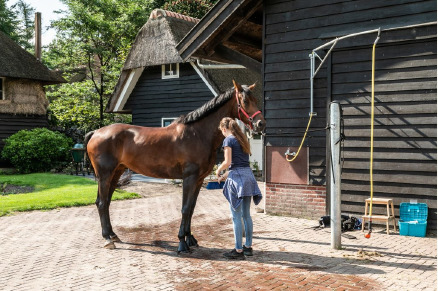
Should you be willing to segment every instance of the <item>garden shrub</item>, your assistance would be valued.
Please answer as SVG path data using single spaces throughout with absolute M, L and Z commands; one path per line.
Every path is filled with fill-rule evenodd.
M 7 160 L 21 173 L 44 172 L 64 165 L 71 161 L 70 150 L 73 144 L 72 139 L 58 132 L 54 132 L 44 128 L 38 128 L 30 130 L 22 130 L 14 134 L 5 140 L 5 145 L 2 152 L 2 157 Z

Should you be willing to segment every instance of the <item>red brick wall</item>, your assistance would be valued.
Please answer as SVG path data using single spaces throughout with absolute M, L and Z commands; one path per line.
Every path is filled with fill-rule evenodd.
M 325 186 L 299 185 L 272 183 L 266 182 L 266 192 L 265 211 L 267 214 L 284 215 L 288 216 L 312 219 L 317 219 L 325 215 L 326 207 L 326 190 Z

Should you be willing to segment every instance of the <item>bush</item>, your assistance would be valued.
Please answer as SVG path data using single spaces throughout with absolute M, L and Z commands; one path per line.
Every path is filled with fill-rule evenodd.
M 5 145 L 2 152 L 2 157 L 10 161 L 13 166 L 20 172 L 23 173 L 40 172 L 49 171 L 54 168 L 62 166 L 71 161 L 70 152 L 73 143 L 71 139 L 60 133 L 51 131 L 45 128 L 38 128 L 30 130 L 22 130 L 14 134 L 5 140 Z

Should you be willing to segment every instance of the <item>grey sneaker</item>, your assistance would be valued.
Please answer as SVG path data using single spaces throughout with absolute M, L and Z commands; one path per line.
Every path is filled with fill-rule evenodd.
M 243 252 L 245 256 L 253 256 L 253 251 L 252 247 L 246 248 L 248 247 L 243 246 Z
M 234 249 L 229 252 L 223 254 L 224 257 L 228 259 L 239 260 L 244 260 L 245 258 L 244 252 L 239 253 L 239 252 L 236 251 L 236 249 Z

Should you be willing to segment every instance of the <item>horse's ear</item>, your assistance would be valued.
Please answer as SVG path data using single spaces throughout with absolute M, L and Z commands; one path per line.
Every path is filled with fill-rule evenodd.
M 256 83 L 254 83 L 254 84 L 249 86 L 249 89 L 252 91 L 256 85 Z
M 233 79 L 233 83 L 236 91 L 238 92 L 242 92 L 243 90 L 243 89 L 240 84 L 239 84 L 234 80 Z

